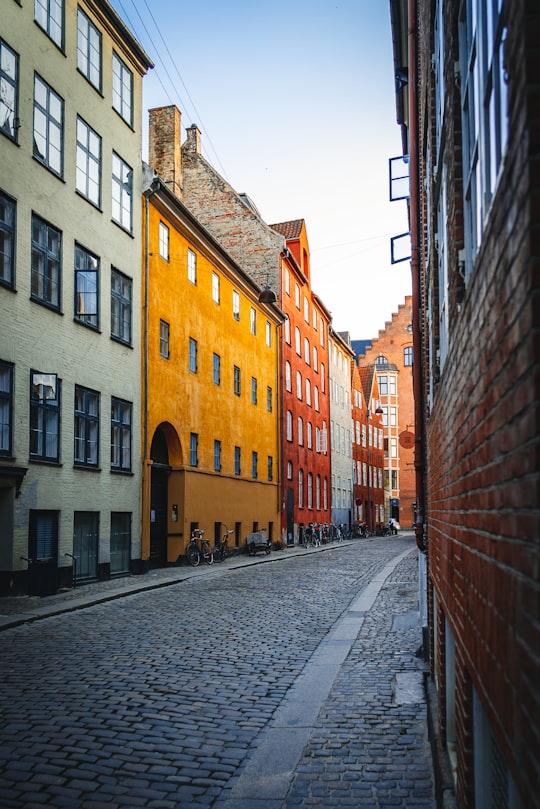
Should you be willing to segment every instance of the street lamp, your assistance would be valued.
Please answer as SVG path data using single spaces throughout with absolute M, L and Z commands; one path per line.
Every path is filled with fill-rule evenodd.
M 371 518 L 372 512 L 370 494 L 370 479 L 371 475 L 370 458 L 370 449 L 371 447 L 369 433 L 369 420 L 371 416 L 371 412 L 368 407 L 366 411 L 368 433 L 367 437 L 368 451 L 368 464 L 367 487 L 367 520 L 366 520 L 368 531 L 372 530 Z M 384 411 L 381 407 L 377 407 L 374 412 L 377 415 L 382 415 Z

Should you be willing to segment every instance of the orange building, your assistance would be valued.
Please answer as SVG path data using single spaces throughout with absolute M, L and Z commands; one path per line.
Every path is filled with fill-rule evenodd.
M 330 450 L 328 437 L 330 418 L 328 339 L 331 316 L 320 300 L 312 291 L 310 281 L 309 244 L 304 220 L 300 219 L 272 225 L 272 229 L 281 234 L 287 242 L 281 265 L 279 302 L 287 318 L 282 329 L 283 417 L 283 486 L 282 531 L 288 545 L 302 539 L 303 529 L 311 523 L 331 523 L 330 485 L 331 477 Z
M 359 367 L 374 366 L 377 374 L 379 396 L 383 414 L 385 462 L 385 505 L 386 519 L 393 516 L 404 527 L 409 527 L 414 521 L 416 505 L 414 459 L 414 446 L 415 424 L 412 373 L 413 354 L 411 329 L 412 313 L 412 296 L 407 296 L 390 321 L 386 322 L 385 327 L 358 358 Z
M 276 306 L 259 303 L 260 287 L 242 271 L 182 203 L 164 181 L 149 173 L 144 197 L 146 250 L 143 295 L 143 514 L 142 559 L 152 566 L 174 562 L 183 554 L 193 528 L 201 528 L 212 542 L 223 536 L 224 524 L 234 530 L 235 545 L 243 546 L 248 533 L 264 529 L 271 541 L 279 535 L 279 419 L 277 329 L 283 315 Z

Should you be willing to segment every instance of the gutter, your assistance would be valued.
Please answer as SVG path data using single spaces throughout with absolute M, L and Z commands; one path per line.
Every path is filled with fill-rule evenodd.
M 425 554 L 427 547 L 425 528 L 425 486 L 424 482 L 425 452 L 424 397 L 422 366 L 422 347 L 420 273 L 420 250 L 419 229 L 420 223 L 418 129 L 417 86 L 417 55 L 416 0 L 408 0 L 408 61 L 409 79 L 408 83 L 409 103 L 410 209 L 409 207 L 411 243 L 412 306 L 413 368 L 413 382 L 415 421 L 415 446 L 414 463 L 417 506 L 415 524 L 416 543 L 419 550 Z

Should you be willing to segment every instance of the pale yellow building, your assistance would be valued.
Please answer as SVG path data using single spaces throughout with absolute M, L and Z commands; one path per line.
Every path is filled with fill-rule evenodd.
M 145 258 L 145 291 L 143 295 L 143 390 L 142 438 L 144 463 L 143 482 L 143 558 L 153 566 L 176 562 L 183 555 L 193 528 L 203 529 L 213 548 L 228 526 L 234 532 L 228 544 L 243 548 L 249 533 L 264 530 L 269 541 L 279 540 L 280 508 L 280 416 L 277 331 L 284 317 L 276 305 L 260 303 L 261 288 L 242 271 L 174 193 L 180 183 L 150 176 L 144 198 L 148 254 Z
M 49 593 L 72 583 L 73 573 L 80 581 L 124 573 L 141 565 L 140 397 L 141 337 L 141 78 L 152 63 L 106 0 L 52 0 L 47 4 L 37 2 L 3 2 L 1 32 L 0 183 L 0 592 Z

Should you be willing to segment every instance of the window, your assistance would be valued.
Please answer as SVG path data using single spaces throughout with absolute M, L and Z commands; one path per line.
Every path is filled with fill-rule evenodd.
M 413 362 L 413 347 L 406 347 L 404 350 L 404 366 L 412 366 Z
M 270 322 L 266 320 L 266 345 L 271 348 L 272 342 L 272 327 Z
M 194 284 L 198 283 L 197 282 L 197 258 L 196 253 L 192 250 L 188 248 L 188 280 Z
M 31 298 L 59 310 L 61 237 L 61 233 L 34 214 L 32 220 L 31 276 Z
M 388 368 L 389 363 L 387 357 L 383 355 L 378 355 L 375 361 L 375 364 L 377 368 Z
M 240 320 L 240 297 L 239 292 L 233 291 L 232 295 L 233 315 L 234 319 L 238 321 Z
M 194 467 L 198 467 L 198 434 L 194 433 L 190 433 L 190 466 Z
M 301 356 L 301 335 L 299 327 L 295 327 L 295 349 L 297 354 Z
M 60 382 L 55 374 L 43 373 L 31 370 L 30 409 L 30 456 L 32 460 L 50 461 L 58 462 L 59 458 L 60 404 Z
M 382 396 L 388 396 L 388 377 L 385 375 L 379 375 L 378 378 L 379 394 Z
M 128 125 L 132 126 L 133 112 L 133 106 L 132 102 L 133 94 L 133 75 L 116 53 L 113 53 L 112 60 L 112 104 L 114 109 L 118 112 Z
M 235 365 L 234 368 L 234 394 L 240 397 L 241 393 L 241 372 L 239 367 Z
M 285 368 L 285 386 L 287 391 L 290 392 L 292 391 L 292 380 L 291 375 L 292 373 L 290 361 L 286 361 Z
M 286 420 L 286 437 L 288 441 L 292 441 L 293 436 L 292 421 L 292 413 L 291 411 L 287 411 Z
M 132 229 L 132 219 L 133 173 L 131 168 L 113 151 L 112 158 L 112 219 L 123 228 L 127 231 L 131 233 Z
M 298 439 L 298 443 L 299 447 L 304 445 L 303 423 L 303 419 L 299 416 L 297 421 Z
M 221 440 L 214 440 L 214 471 L 218 472 L 221 471 Z
M 189 370 L 193 373 L 197 373 L 197 359 L 198 345 L 196 340 L 190 337 L 189 340 Z
M 0 456 L 12 456 L 12 435 L 13 413 L 13 365 L 0 361 Z
M 317 322 L 317 312 L 314 308 L 312 314 L 312 325 L 314 330 L 317 330 L 318 323 Z
M 76 131 L 77 135 L 76 156 L 76 188 L 79 193 L 99 208 L 101 200 L 100 192 L 101 180 L 101 137 L 78 116 Z
M 159 254 L 164 260 L 169 261 L 169 230 L 168 226 L 164 223 L 160 221 L 159 226 Z
M 13 140 L 16 141 L 18 134 L 18 129 L 16 126 L 18 114 L 18 55 L 8 47 L 6 43 L 0 39 L 0 84 L 1 88 L 0 99 L 0 131 Z
M 258 475 L 258 453 L 254 451 L 252 453 L 252 477 L 253 479 L 257 479 Z
M 16 206 L 14 200 L 0 191 L 0 282 L 10 287 L 14 287 L 14 257 L 15 235 L 15 224 Z
M 35 75 L 34 84 L 33 156 L 45 166 L 59 176 L 62 176 L 63 164 L 63 100 L 39 76 Z
M 91 21 L 87 15 L 79 8 L 77 20 L 77 65 L 78 69 L 97 90 L 101 90 L 101 33 Z
M 251 379 L 251 400 L 253 405 L 257 405 L 257 380 L 254 376 Z
M 272 456 L 268 456 L 267 459 L 267 477 L 268 481 L 272 481 L 273 479 L 273 460 Z
M 63 0 L 35 0 L 34 5 L 34 16 L 37 23 L 48 35 L 55 44 L 61 48 L 63 44 L 63 11 L 64 5 Z
M 313 367 L 315 372 L 318 372 L 318 351 L 316 346 L 313 346 Z
M 307 508 L 312 510 L 313 506 L 313 476 L 311 472 L 309 472 L 307 478 Z
M 397 470 L 391 470 L 391 487 L 394 491 L 398 489 L 398 474 Z
M 326 387 L 325 367 L 324 363 L 321 362 L 320 369 L 321 367 L 321 389 L 323 393 L 325 393 Z
M 256 310 L 252 307 L 251 306 L 250 313 L 250 329 L 252 334 L 256 336 L 257 330 L 257 323 L 256 314 L 257 316 Z
M 390 406 L 389 410 L 390 412 L 390 426 L 397 426 L 397 407 L 395 406 Z
M 321 480 L 320 475 L 316 475 L 316 509 L 320 511 L 321 505 Z
M 160 321 L 160 356 L 164 358 L 169 358 L 169 324 L 161 319 Z
M 29 512 L 29 555 L 35 562 L 50 560 L 56 561 L 58 554 L 58 531 L 59 513 L 55 511 L 40 511 L 31 509 Z
M 215 385 L 220 385 L 221 379 L 221 359 L 219 354 L 213 353 L 213 381 Z
M 304 340 L 304 358 L 307 365 L 310 365 L 311 358 L 310 355 L 310 346 L 309 341 L 307 337 L 305 337 Z
M 319 403 L 319 390 L 317 386 L 315 386 L 314 389 L 314 407 L 317 412 L 319 412 L 320 408 Z
M 267 395 L 266 399 L 267 403 L 267 410 L 268 412 L 272 412 L 273 408 L 273 392 L 271 387 L 267 385 Z
M 304 318 L 307 323 L 311 322 L 310 321 L 309 314 L 309 302 L 307 297 L 304 297 Z
M 76 244 L 75 249 L 75 319 L 85 325 L 97 329 L 99 325 L 99 301 L 98 292 L 99 270 L 99 258 Z
M 287 461 L 287 478 L 288 480 L 292 480 L 293 476 L 293 465 L 291 461 Z
M 288 268 L 286 268 L 285 271 L 285 288 L 286 294 L 290 296 L 290 272 Z
M 300 468 L 298 476 L 298 504 L 299 508 L 303 508 L 304 504 L 304 472 Z
M 389 445 L 390 457 L 393 458 L 397 458 L 398 456 L 397 445 L 397 438 L 393 437 L 392 436 L 389 440 Z
M 131 345 L 132 312 L 132 280 L 114 268 L 111 268 L 111 336 L 128 345 Z
M 131 513 L 127 512 L 111 512 L 110 558 L 110 569 L 111 575 L 115 575 L 123 573 L 129 573 L 130 567 L 131 531 Z
M 290 319 L 287 317 L 284 322 L 284 328 L 285 340 L 288 345 L 292 344 L 291 343 L 291 328 Z
M 311 382 L 310 380 L 306 378 L 305 383 L 305 392 L 306 404 L 309 406 L 313 405 L 312 404 L 311 389 Z
M 459 28 L 459 43 L 463 145 L 463 173 L 465 236 L 465 268 L 467 277 L 471 273 L 478 248 L 482 239 L 484 225 L 502 165 L 508 138 L 508 95 L 504 63 L 504 43 L 506 32 L 502 19 L 502 3 L 471 1 L 463 4 Z
M 234 471 L 235 475 L 241 475 L 241 449 L 239 446 L 235 446 L 234 451 Z
M 130 472 L 132 463 L 131 445 L 132 443 L 132 403 L 111 397 L 111 469 L 117 471 Z
M 296 375 L 296 389 L 297 399 L 302 400 L 303 393 L 302 388 L 302 379 L 301 372 L 297 370 Z
M 298 309 L 300 309 L 300 297 L 301 299 L 300 292 L 300 288 L 298 284 L 295 284 L 295 304 Z
M 307 438 L 307 445 L 308 449 L 312 449 L 312 423 L 308 421 L 307 426 L 306 434 Z
M 75 395 L 74 459 L 75 464 L 95 467 L 98 465 L 99 449 L 99 393 L 76 385 Z
M 220 302 L 220 276 L 216 272 L 212 272 L 212 297 L 213 301 L 219 304 Z

